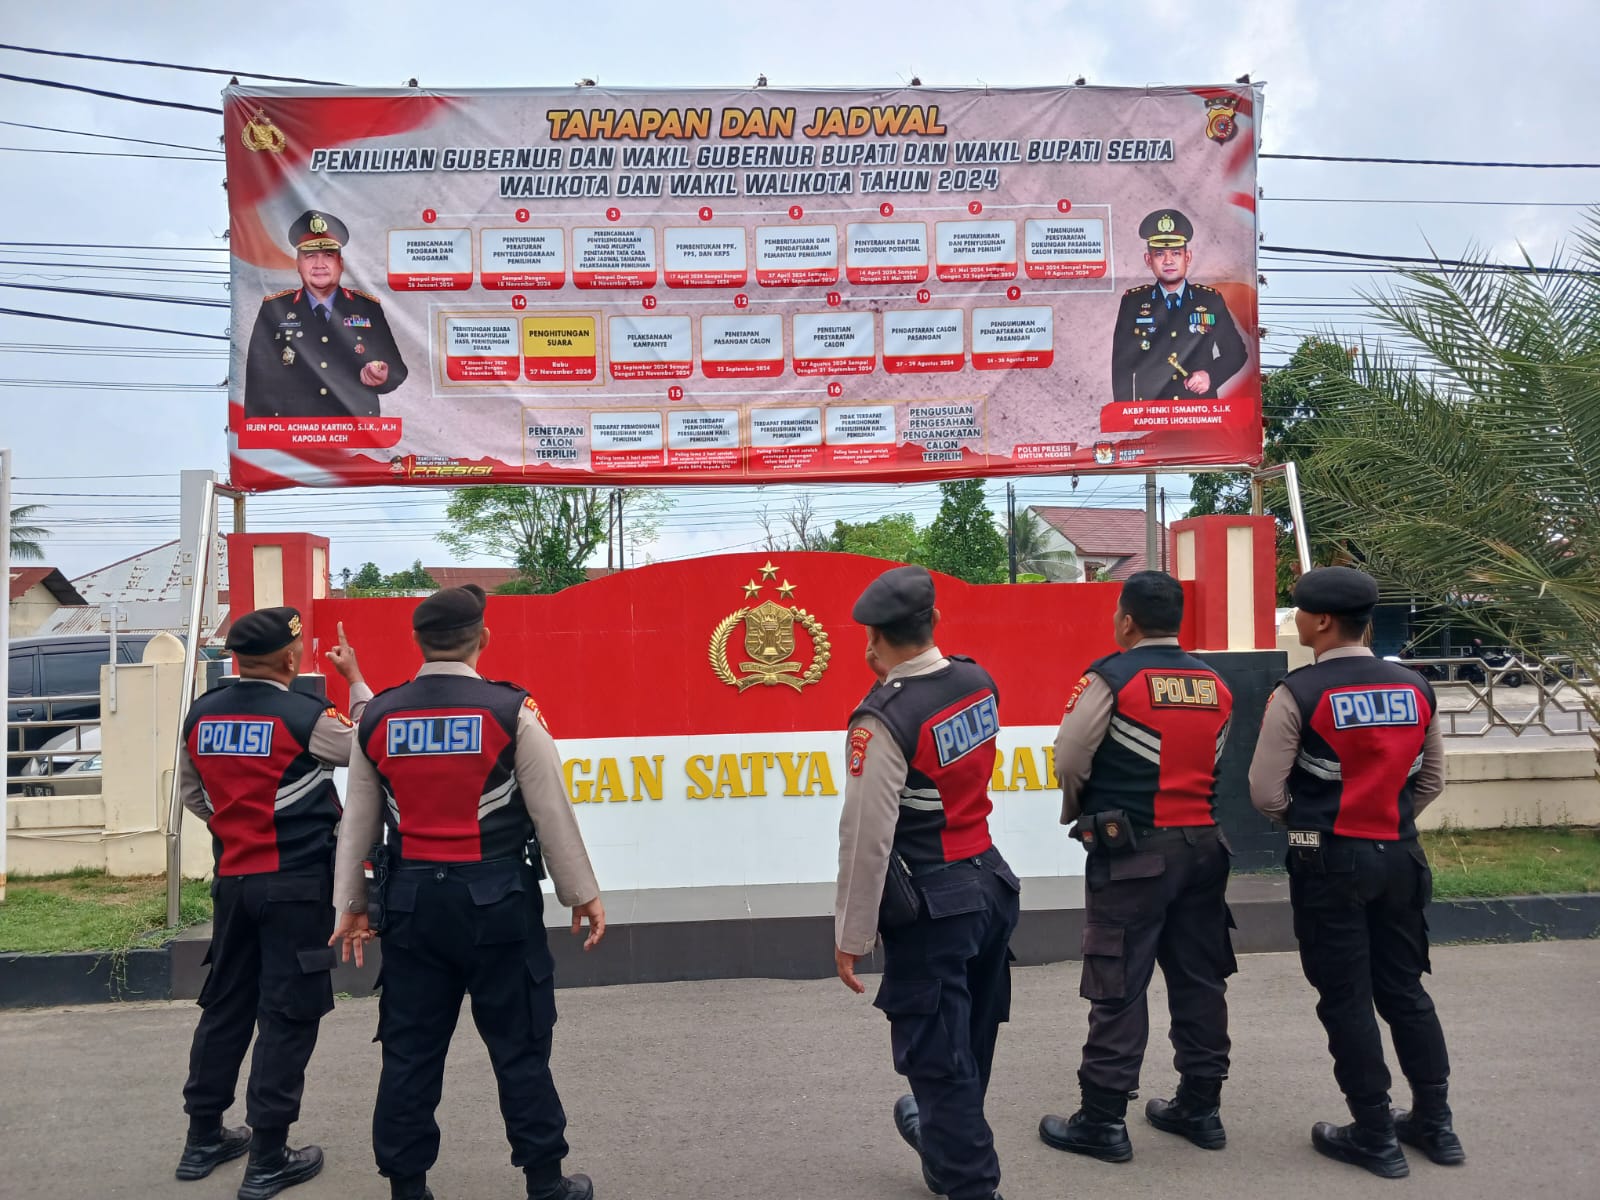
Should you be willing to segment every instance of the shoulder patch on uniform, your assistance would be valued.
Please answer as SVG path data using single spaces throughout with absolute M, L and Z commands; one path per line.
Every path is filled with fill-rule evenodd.
M 352 288 L 348 290 L 357 296 L 377 304 L 381 305 L 382 301 L 378 296 L 360 289 Z
M 1151 290 L 1151 284 L 1142 284 L 1128 289 L 1123 295 L 1130 296 L 1143 292 L 1147 292 Z
M 523 707 L 529 710 L 539 722 L 541 726 L 545 728 L 547 732 L 549 728 L 540 708 L 536 702 L 531 696 L 526 696 L 523 701 Z
M 874 734 L 866 728 L 858 727 L 851 730 L 849 741 L 849 772 L 851 776 L 859 777 L 863 774 L 867 753 L 868 745 Z
M 1078 701 L 1093 677 L 1090 673 L 1083 673 L 1070 692 L 1065 705 L 1064 713 L 1069 714 L 1073 711 Z
M 346 727 L 354 728 L 354 722 L 345 714 L 335 706 L 330 706 L 325 709 L 325 715 L 336 720 Z
M 1218 294 L 1216 289 L 1213 287 L 1196 283 L 1192 283 L 1188 285 L 1197 291 L 1210 293 L 1214 295 Z
M 263 303 L 271 302 L 294 293 L 299 289 L 290 287 L 263 297 Z

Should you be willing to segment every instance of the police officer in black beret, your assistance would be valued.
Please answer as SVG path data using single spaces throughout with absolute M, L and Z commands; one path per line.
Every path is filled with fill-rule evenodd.
M 921 1158 L 923 1177 L 931 1192 L 960 1200 L 996 1198 L 1001 1169 L 983 1108 L 999 1025 L 1008 1019 L 1011 994 L 1009 940 L 1018 918 L 1020 883 L 990 838 L 988 788 L 1000 726 L 997 688 L 986 671 L 969 658 L 943 655 L 932 640 L 938 617 L 932 577 L 923 567 L 909 566 L 888 570 L 864 590 L 851 615 L 867 628 L 867 663 L 879 679 L 851 716 L 847 738 L 848 774 L 840 830 L 840 866 L 835 905 L 836 973 L 852 991 L 865 992 L 854 966 L 882 938 L 885 971 L 874 1003 L 889 1017 L 894 1066 L 913 1089 L 893 1106 L 896 1128 Z
M 520 686 L 483 679 L 475 668 L 489 642 L 483 590 L 472 586 L 441 590 L 416 606 L 412 628 L 425 662 L 413 680 L 382 693 L 368 707 L 357 734 L 360 752 L 352 756 L 348 802 L 339 834 L 334 893 L 340 921 L 331 939 L 359 961 L 370 929 L 364 859 L 385 823 L 391 863 L 383 909 L 383 981 L 378 1022 L 382 1067 L 373 1122 L 374 1157 L 395 1198 L 423 1200 L 432 1196 L 425 1179 L 440 1149 L 435 1112 L 441 1096 L 445 1058 L 465 993 L 496 1077 L 513 1163 L 524 1171 L 529 1200 L 590 1200 L 594 1190 L 587 1175 L 563 1176 L 566 1119 L 549 1067 L 556 1013 L 552 960 L 545 933 L 539 863 L 547 865 L 559 903 L 571 907 L 573 935 L 588 921 L 587 950 L 599 943 L 605 931 L 605 909 L 573 814 L 559 752 L 535 701 Z
M 247 356 L 244 398 L 245 417 L 343 417 L 380 415 L 379 396 L 396 390 L 407 378 L 407 370 L 377 296 L 342 285 L 343 249 L 350 239 L 346 225 L 335 216 L 314 210 L 301 214 L 288 231 L 302 285 L 265 297 L 252 333 Z
M 324 1161 L 320 1147 L 288 1148 L 288 1129 L 299 1117 L 305 1069 L 316 1043 L 320 1019 L 333 1007 L 328 933 L 332 926 L 332 851 L 341 809 L 332 770 L 349 762 L 354 730 L 352 720 L 324 701 L 293 689 L 303 656 L 302 623 L 295 608 L 278 607 L 241 614 L 233 623 L 225 644 L 236 657 L 239 681 L 196 698 L 185 718 L 179 794 L 185 806 L 209 826 L 216 856 L 212 937 L 184 1096 L 191 1127 L 176 1173 L 178 1180 L 197 1180 L 249 1149 L 250 1157 L 239 1193 L 241 1200 L 262 1200 L 318 1174 Z M 328 660 L 349 684 L 352 712 L 359 718 L 371 696 L 341 625 Z M 257 1042 L 245 1099 L 249 1129 L 222 1126 L 253 1032 Z
M 1290 673 L 1271 695 L 1250 772 L 1251 802 L 1260 812 L 1288 827 L 1290 894 L 1304 972 L 1319 995 L 1317 1010 L 1328 1036 L 1336 1077 L 1354 1121 L 1345 1126 L 1316 1122 L 1311 1141 L 1319 1152 L 1389 1178 L 1406 1176 L 1410 1168 L 1399 1143 L 1416 1147 L 1436 1163 L 1452 1166 L 1466 1161 L 1448 1103 L 1449 1062 L 1442 1027 L 1420 975 L 1430 970 L 1426 910 L 1433 884 L 1427 858 L 1417 839 L 1415 817 L 1444 790 L 1444 752 L 1435 696 L 1426 679 L 1398 664 L 1374 657 L 1364 641 L 1380 593 L 1374 579 L 1353 567 L 1328 567 L 1306 572 L 1293 592 L 1299 641 L 1316 652 L 1315 664 Z M 1374 1008 L 1387 1024 L 1414 1100 L 1411 1111 L 1390 1110 L 1390 1082 Z
M 1215 399 L 1222 385 L 1242 368 L 1248 360 L 1246 347 L 1220 292 L 1188 280 L 1194 231 L 1188 217 L 1174 209 L 1161 209 L 1146 216 L 1138 231 L 1148 248 L 1144 258 L 1156 281 L 1129 289 L 1121 300 L 1112 339 L 1112 397 L 1117 402 Z

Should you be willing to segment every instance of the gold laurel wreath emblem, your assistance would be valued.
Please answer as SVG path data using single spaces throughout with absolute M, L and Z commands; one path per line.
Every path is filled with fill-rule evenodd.
M 714 673 L 720 681 L 741 691 L 759 683 L 771 686 L 782 682 L 800 692 L 804 687 L 819 682 L 831 659 L 831 646 L 825 627 L 804 608 L 796 606 L 790 610 L 812 640 L 813 656 L 811 664 L 798 679 L 781 673 L 767 672 L 737 676 L 728 663 L 727 646 L 732 630 L 753 610 L 748 607 L 737 609 L 722 620 L 713 630 L 708 649 L 708 659 Z
M 255 152 L 266 151 L 279 155 L 286 149 L 287 141 L 285 134 L 259 109 L 255 116 L 245 123 L 241 132 L 242 142 L 247 149 Z

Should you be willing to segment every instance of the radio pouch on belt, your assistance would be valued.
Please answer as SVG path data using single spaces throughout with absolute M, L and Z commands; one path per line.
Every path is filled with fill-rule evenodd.
M 386 896 L 391 867 L 389 850 L 385 844 L 374 844 L 367 859 L 371 870 L 371 877 L 368 883 L 368 899 L 367 914 L 370 928 L 373 933 L 382 933 L 386 919 Z
M 1084 815 L 1080 818 L 1077 828 L 1077 833 L 1087 852 L 1117 856 L 1134 853 L 1137 849 L 1137 838 L 1132 824 L 1122 810 L 1107 810 Z
M 888 862 L 880 906 L 879 929 L 893 929 L 912 924 L 919 916 L 921 905 L 921 896 L 915 884 L 908 864 L 898 852 L 891 851 Z

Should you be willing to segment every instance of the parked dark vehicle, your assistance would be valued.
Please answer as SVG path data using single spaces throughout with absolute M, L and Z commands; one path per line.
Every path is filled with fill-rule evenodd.
M 53 637 L 30 637 L 10 641 L 7 721 L 68 721 L 97 720 L 100 715 L 100 669 L 110 661 L 110 637 L 107 633 Z M 7 751 L 37 749 L 61 733 L 62 727 L 39 726 L 20 729 L 8 728 Z M 117 640 L 117 662 L 139 663 L 151 634 L 119 636 Z M 19 774 L 27 760 L 7 757 L 7 775 Z M 88 697 L 76 700 L 55 700 L 67 696 Z

